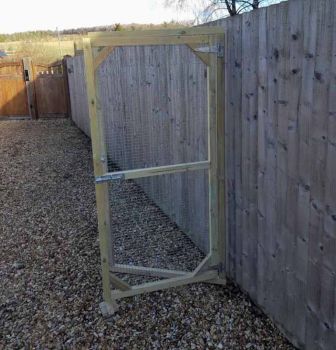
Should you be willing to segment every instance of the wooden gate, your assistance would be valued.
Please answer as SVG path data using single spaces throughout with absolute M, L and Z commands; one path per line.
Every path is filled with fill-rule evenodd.
M 4 116 L 9 117 L 28 116 L 30 115 L 28 103 L 26 85 L 23 72 L 23 65 L 22 61 L 18 62 L 8 62 L 0 63 L 0 117 Z
M 140 294 L 183 285 L 196 282 L 225 283 L 226 240 L 225 235 L 225 211 L 224 108 L 223 90 L 224 74 L 224 34 L 222 28 L 210 27 L 121 33 L 107 33 L 101 32 L 89 33 L 87 38 L 83 39 L 87 93 L 91 127 L 91 134 L 94 162 L 99 238 L 100 244 L 104 301 L 101 305 L 102 311 L 107 314 L 113 313 L 117 307 L 116 300 Z M 198 158 L 195 154 L 185 163 L 176 162 L 177 157 L 165 158 L 164 163 L 152 162 L 149 150 L 143 142 L 147 138 L 163 129 L 169 140 L 174 139 L 174 133 L 180 134 L 181 130 L 174 129 L 173 125 L 181 123 L 177 113 L 170 114 L 167 121 L 148 110 L 148 114 L 152 116 L 146 126 L 139 115 L 136 123 L 138 127 L 130 127 L 131 117 L 123 118 L 122 127 L 116 123 L 115 117 L 101 108 L 99 91 L 96 80 L 98 67 L 116 47 L 141 46 L 185 45 L 207 65 L 208 107 L 208 118 L 207 129 L 208 151 L 204 158 Z M 186 256 L 187 234 L 178 223 L 175 214 L 170 216 L 165 208 L 170 208 L 178 202 L 178 212 L 182 213 L 193 197 L 186 193 L 189 188 L 188 181 L 195 183 L 198 175 L 207 185 L 207 224 L 203 232 L 209 244 L 209 249 L 202 255 L 195 254 L 198 248 L 194 246 L 188 262 L 194 261 L 191 267 L 179 263 Z M 175 201 L 167 200 L 167 193 L 174 190 L 174 185 L 166 192 L 159 190 L 166 183 L 172 184 L 180 183 L 185 185 L 182 191 L 188 200 Z M 116 134 L 121 132 L 125 142 L 120 148 L 122 156 L 111 157 L 110 147 Z M 172 144 L 172 152 L 184 154 L 185 142 L 179 142 L 177 146 Z M 195 120 L 185 120 L 185 135 L 190 134 Z M 164 239 L 172 234 L 168 227 L 179 227 L 179 233 L 168 242 Z M 123 231 L 121 217 L 127 218 L 127 229 Z M 164 95 L 166 100 L 171 100 L 164 89 L 155 93 Z M 149 198 L 154 208 L 158 209 L 154 216 L 152 208 L 148 210 Z M 145 220 L 138 209 L 146 206 Z M 145 191 L 150 188 L 156 188 L 150 195 Z M 134 92 L 139 96 L 141 83 Z M 165 229 L 163 223 L 167 219 L 169 224 Z M 131 163 L 126 164 L 126 158 L 132 159 Z M 170 147 L 169 141 L 163 145 Z M 160 61 L 154 63 L 160 67 Z M 139 135 L 135 129 L 141 129 Z M 140 160 L 143 151 L 145 157 Z M 167 253 L 163 252 L 169 246 Z
M 69 95 L 65 64 L 61 61 L 52 65 L 33 64 L 34 83 L 36 99 L 36 106 L 38 117 L 42 118 L 55 117 L 64 117 L 69 115 Z
M 6 62 L 0 63 L 0 117 L 29 117 L 34 119 L 38 118 L 59 117 L 66 117 L 70 115 L 70 107 L 66 65 L 64 61 L 57 62 L 49 65 L 45 65 L 31 62 L 30 58 L 25 58 L 24 60 L 16 62 Z

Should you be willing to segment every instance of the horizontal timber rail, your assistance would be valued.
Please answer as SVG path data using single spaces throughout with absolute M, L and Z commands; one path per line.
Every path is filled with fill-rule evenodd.
M 224 31 L 222 27 L 194 27 L 190 28 L 165 30 L 153 30 L 133 31 L 111 32 L 89 32 L 87 37 L 90 39 L 91 45 L 93 47 L 120 46 L 147 45 L 188 44 L 186 45 L 209 44 L 209 36 L 213 35 L 224 36 Z M 83 48 L 83 41 L 75 41 L 75 52 L 78 54 L 82 52 Z
M 210 163 L 209 161 L 202 161 L 198 162 L 195 162 L 164 166 L 157 167 L 153 167 L 138 169 L 122 171 L 112 172 L 107 173 L 101 176 L 96 177 L 96 184 L 102 183 L 113 180 L 125 179 L 125 180 L 129 179 L 133 179 L 145 177 L 162 175 L 180 172 L 199 170 L 205 169 L 209 169 Z
M 158 277 L 163 277 L 168 278 L 173 277 L 184 276 L 188 274 L 188 273 L 184 271 L 172 270 L 158 268 L 154 268 L 139 266 L 134 266 L 122 264 L 116 264 L 109 269 L 113 273 L 124 273 L 136 275 Z
M 127 36 L 123 37 L 111 36 L 102 36 L 98 35 L 94 37 L 90 37 L 92 47 L 113 46 L 131 46 L 154 45 L 169 45 L 192 44 L 209 44 L 209 37 L 206 35 L 172 35 L 161 37 L 163 36 L 149 36 L 137 37 Z
M 196 28 L 192 27 L 192 28 L 179 29 L 159 30 L 154 30 L 132 31 L 126 31 L 104 32 L 89 32 L 88 35 L 90 39 L 101 37 L 133 37 L 140 38 L 148 36 L 157 36 L 161 37 L 174 36 L 181 36 L 204 35 L 209 35 L 224 34 L 224 29 L 221 27 L 206 27 Z
M 205 272 L 195 276 L 192 272 L 184 276 L 181 276 L 165 280 L 146 283 L 136 286 L 131 287 L 131 289 L 122 291 L 111 291 L 112 298 L 116 300 L 122 298 L 133 296 L 147 292 L 152 292 L 156 291 L 184 285 L 192 283 L 209 281 L 218 278 L 218 274 L 217 271 L 212 270 Z

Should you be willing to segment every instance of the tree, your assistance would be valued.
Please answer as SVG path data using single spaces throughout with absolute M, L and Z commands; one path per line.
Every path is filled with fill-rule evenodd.
M 178 9 L 186 9 L 193 10 L 197 22 L 203 22 L 211 20 L 216 18 L 230 16 L 234 16 L 246 11 L 258 9 L 261 5 L 267 5 L 281 1 L 279 0 L 165 0 L 165 5 L 168 7 L 174 7 Z

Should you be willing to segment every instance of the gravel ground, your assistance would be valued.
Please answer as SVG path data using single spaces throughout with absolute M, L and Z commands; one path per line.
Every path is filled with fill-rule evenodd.
M 9 349 L 33 348 L 40 349 L 95 349 L 99 348 L 122 349 L 294 349 L 280 334 L 268 319 L 251 302 L 248 298 L 232 285 L 225 287 L 204 284 L 192 285 L 121 300 L 119 311 L 109 320 L 102 319 L 98 306 L 101 299 L 101 285 L 90 143 L 86 137 L 66 120 L 35 121 L 0 121 L 0 128 L 0 286 L 0 348 Z

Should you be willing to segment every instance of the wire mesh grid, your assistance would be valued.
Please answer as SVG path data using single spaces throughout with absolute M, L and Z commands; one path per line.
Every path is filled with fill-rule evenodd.
M 135 169 L 208 160 L 207 86 L 206 67 L 186 46 L 165 46 L 153 47 L 127 47 L 115 49 L 98 72 L 100 104 L 104 121 L 105 139 L 107 152 L 109 156 L 108 171 Z M 183 60 L 188 61 L 188 65 L 180 65 Z
M 108 172 L 122 171 L 203 161 L 208 159 L 207 81 L 205 64 L 185 46 L 162 45 L 153 47 L 127 47 L 115 49 L 98 71 L 99 87 L 99 104 L 103 119 L 104 137 L 107 155 Z M 133 266 L 174 270 L 192 271 L 202 261 L 208 250 L 208 176 L 206 170 L 198 170 L 189 172 L 155 176 L 133 180 L 114 180 L 109 185 L 111 208 L 111 237 L 116 264 L 126 265 L 131 270 Z M 117 274 L 131 284 L 143 282 L 145 278 Z M 189 65 L 181 65 L 181 61 L 187 61 Z M 153 279 L 146 277 L 146 282 Z
M 209 244 L 207 186 L 208 176 L 206 170 L 192 171 L 148 177 L 135 180 L 115 180 L 110 183 L 109 188 L 111 208 L 111 237 L 113 244 L 113 252 L 115 263 L 127 265 L 127 270 L 131 273 L 135 266 L 183 271 L 189 272 L 196 268 L 208 252 Z M 131 284 L 135 284 L 156 279 L 146 277 L 132 276 L 128 274 L 117 274 Z

